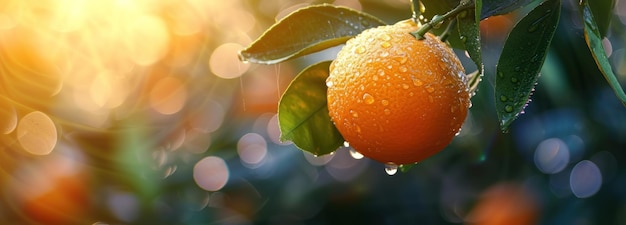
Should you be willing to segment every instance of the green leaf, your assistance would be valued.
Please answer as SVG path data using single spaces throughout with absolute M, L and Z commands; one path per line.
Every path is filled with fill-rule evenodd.
M 482 8 L 481 19 L 487 18 L 491 16 L 500 15 L 506 14 L 529 4 L 533 2 L 539 1 L 541 0 L 482 0 Z
M 595 20 L 595 24 L 597 25 L 600 37 L 605 37 L 608 31 L 612 17 L 614 16 L 613 10 L 615 5 L 615 0 L 600 0 L 588 1 L 584 0 L 585 4 L 587 4 L 590 9 Z
M 501 128 L 504 132 L 508 127 L 517 117 L 522 112 L 528 101 L 536 83 L 550 44 L 559 21 L 561 6 L 560 0 L 547 0 L 533 10 L 521 20 L 517 23 L 507 38 L 497 65 L 496 71 L 495 88 L 496 109 L 500 122 Z
M 482 74 L 484 67 L 482 61 L 482 56 L 480 36 L 480 29 L 479 27 L 480 17 L 476 15 L 480 15 L 482 0 L 475 0 L 475 8 L 472 10 L 467 10 L 461 13 L 457 16 L 459 35 L 460 33 L 460 39 L 464 46 L 470 57 L 476 65 L 480 74 Z
M 626 95 L 617 78 L 613 72 L 604 48 L 602 44 L 602 38 L 598 27 L 596 23 L 594 15 L 591 10 L 588 0 L 581 0 L 580 12 L 584 21 L 584 34 L 586 42 L 599 69 L 602 73 L 617 96 L 626 107 Z
M 460 0 L 422 0 L 425 10 L 422 14 L 423 17 L 429 21 L 436 15 L 443 15 L 455 8 L 460 2 Z M 446 40 L 453 48 L 465 50 L 465 45 L 461 42 L 459 32 L 457 29 L 451 29 L 449 35 Z M 440 35 L 445 32 L 451 20 L 446 20 L 444 23 L 431 29 L 430 32 L 436 35 Z M 422 20 L 422 25 L 424 22 Z
M 265 64 L 274 64 L 304 55 L 319 51 L 344 43 L 350 38 L 369 28 L 371 28 L 386 24 L 382 21 L 368 14 L 348 8 L 324 4 L 302 8 L 288 15 L 273 25 L 263 34 L 249 46 L 240 52 L 239 56 L 242 61 Z
M 343 144 L 344 139 L 331 121 L 327 105 L 327 92 L 326 79 L 329 74 L 329 67 L 332 61 L 326 61 L 310 66 L 302 71 L 291 83 L 281 98 L 279 103 L 278 116 L 279 125 L 281 132 L 280 141 L 292 140 L 296 146 L 302 150 L 307 151 L 315 155 L 322 155 L 330 153 L 334 151 Z

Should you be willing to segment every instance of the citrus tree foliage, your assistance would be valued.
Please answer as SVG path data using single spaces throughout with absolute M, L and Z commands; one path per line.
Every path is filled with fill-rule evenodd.
M 421 0 L 424 9 L 413 13 L 422 17 L 416 19 L 427 27 L 423 32 L 431 32 L 445 39 L 452 47 L 466 51 L 479 70 L 472 75 L 479 78 L 471 80 L 473 88 L 479 82 L 484 70 L 481 48 L 479 22 L 487 18 L 523 10 L 528 12 L 516 24 L 506 40 L 496 68 L 494 92 L 495 107 L 501 129 L 505 132 L 522 112 L 530 100 L 559 21 L 562 4 L 559 0 Z M 322 4 L 302 8 L 285 17 L 266 30 L 266 32 L 240 53 L 241 60 L 260 64 L 274 64 L 342 44 L 364 30 L 386 24 L 382 20 L 363 12 L 344 7 Z M 343 139 L 328 116 L 324 81 L 328 75 L 330 62 L 323 62 L 304 69 L 293 81 L 283 95 L 279 104 L 279 125 L 282 132 L 281 140 L 291 140 L 299 148 L 317 155 L 327 154 L 334 151 L 343 143 Z M 626 105 L 626 95 L 612 70 L 602 44 L 602 40 L 608 29 L 615 1 L 595 1 L 581 0 L 579 4 L 580 20 L 584 27 L 585 40 L 599 69 L 621 102 Z

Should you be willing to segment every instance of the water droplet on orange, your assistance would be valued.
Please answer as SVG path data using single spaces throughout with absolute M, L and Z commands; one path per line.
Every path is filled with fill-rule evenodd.
M 374 103 L 375 99 L 373 96 L 367 93 L 366 92 L 363 96 L 363 100 L 364 100 L 366 104 L 370 104 Z
M 358 112 L 355 111 L 355 110 L 351 110 L 349 111 L 350 113 L 353 117 L 358 118 Z

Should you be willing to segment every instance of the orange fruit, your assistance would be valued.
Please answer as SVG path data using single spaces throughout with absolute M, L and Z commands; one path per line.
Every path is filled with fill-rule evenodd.
M 335 125 L 346 141 L 358 152 L 365 156 L 383 163 L 405 164 L 418 162 L 444 149 L 459 131 L 467 113 L 470 103 L 470 96 L 466 76 L 459 60 L 450 47 L 431 34 L 426 34 L 424 40 L 418 40 L 409 33 L 418 29 L 417 25 L 409 19 L 395 24 L 369 29 L 349 40 L 340 51 L 330 67 L 330 74 L 327 80 L 327 95 L 329 114 Z

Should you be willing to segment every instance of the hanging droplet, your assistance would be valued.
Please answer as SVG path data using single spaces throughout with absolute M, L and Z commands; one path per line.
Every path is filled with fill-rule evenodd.
M 327 81 L 326 84 L 327 87 L 329 88 L 333 86 L 333 82 L 331 81 Z
M 364 158 L 364 155 L 363 155 L 355 150 L 356 149 L 351 148 L 353 149 L 349 149 L 351 150 L 349 151 L 352 158 L 356 159 L 360 159 Z
M 397 173 L 398 169 L 398 165 L 397 165 L 393 163 L 389 163 L 385 164 L 385 171 L 388 175 L 392 176 L 390 175 L 395 175 Z
M 350 146 L 348 141 L 344 141 L 343 145 L 345 146 L 343 147 L 349 147 Z

